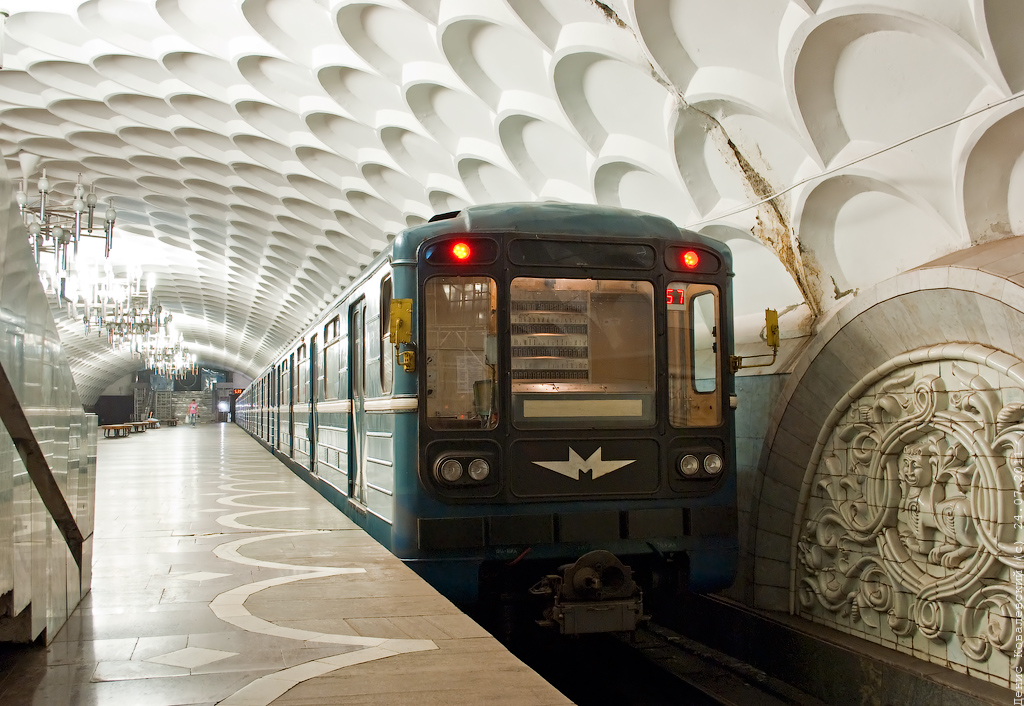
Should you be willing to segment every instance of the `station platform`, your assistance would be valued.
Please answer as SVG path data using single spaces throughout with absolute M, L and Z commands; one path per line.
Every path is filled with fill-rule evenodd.
M 99 440 L 92 590 L 49 645 L 0 645 L 0 702 L 6 706 L 146 705 L 298 706 L 310 704 L 415 705 L 483 704 L 540 706 L 571 703 L 233 424 L 200 424 Z

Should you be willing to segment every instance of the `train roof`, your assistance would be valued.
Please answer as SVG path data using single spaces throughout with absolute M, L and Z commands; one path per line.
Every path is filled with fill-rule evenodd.
M 475 204 L 456 212 L 436 216 L 428 222 L 401 231 L 390 246 L 374 258 L 334 301 L 317 315 L 316 322 L 302 329 L 290 343 L 274 356 L 273 360 L 278 361 L 297 345 L 298 341 L 319 328 L 326 313 L 334 309 L 387 260 L 395 264 L 415 264 L 419 246 L 426 240 L 447 234 L 468 233 L 515 234 L 521 236 L 555 235 L 618 238 L 659 238 L 701 243 L 719 252 L 725 261 L 727 269 L 731 272 L 732 255 L 727 245 L 698 233 L 681 229 L 667 218 L 635 210 L 588 204 L 540 202 Z
M 393 244 L 395 260 L 414 259 L 416 250 L 423 241 L 447 233 L 505 233 L 521 235 L 555 235 L 596 237 L 690 239 L 708 243 L 721 250 L 721 245 L 696 233 L 683 231 L 670 220 L 664 217 L 633 210 L 598 205 L 538 202 L 473 205 L 445 217 L 436 217 L 431 222 L 407 229 L 397 236 Z

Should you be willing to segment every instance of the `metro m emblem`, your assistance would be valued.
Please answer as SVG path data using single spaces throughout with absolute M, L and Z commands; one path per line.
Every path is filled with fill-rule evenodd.
M 600 446 L 589 458 L 584 460 L 573 448 L 569 446 L 568 453 L 568 459 L 564 461 L 532 461 L 536 465 L 548 469 L 575 480 L 580 480 L 582 473 L 591 472 L 593 480 L 599 478 L 630 464 L 634 463 L 636 459 L 620 460 L 603 460 Z

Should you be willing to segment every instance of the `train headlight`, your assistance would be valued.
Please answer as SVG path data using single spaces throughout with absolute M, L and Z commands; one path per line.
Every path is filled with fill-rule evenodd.
M 490 470 L 489 464 L 485 459 L 478 458 L 469 463 L 468 470 L 468 474 L 474 481 L 482 481 L 488 477 Z
M 697 473 L 700 465 L 698 459 L 693 455 L 688 454 L 682 457 L 679 462 L 679 469 L 682 474 L 687 476 L 691 476 Z
M 704 467 L 707 472 L 712 475 L 716 475 L 722 471 L 724 463 L 721 457 L 717 454 L 712 453 L 707 456 L 704 461 Z
M 449 482 L 456 482 L 463 476 L 463 466 L 457 459 L 447 459 L 440 464 L 438 471 L 442 479 Z

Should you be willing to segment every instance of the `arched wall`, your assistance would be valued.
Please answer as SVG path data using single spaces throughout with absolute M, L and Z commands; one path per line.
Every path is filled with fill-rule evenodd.
M 1017 237 L 964 250 L 898 276 L 860 293 L 826 323 L 803 351 L 772 411 L 750 497 L 746 563 L 741 588 L 748 603 L 761 609 L 791 612 L 830 627 L 1010 688 L 1011 672 L 1023 662 L 1013 636 L 1020 620 L 1015 617 L 1014 578 L 1024 566 L 1014 548 L 1024 546 L 1024 532 L 1014 527 L 1014 499 L 1023 501 L 1024 417 L 1024 238 Z

